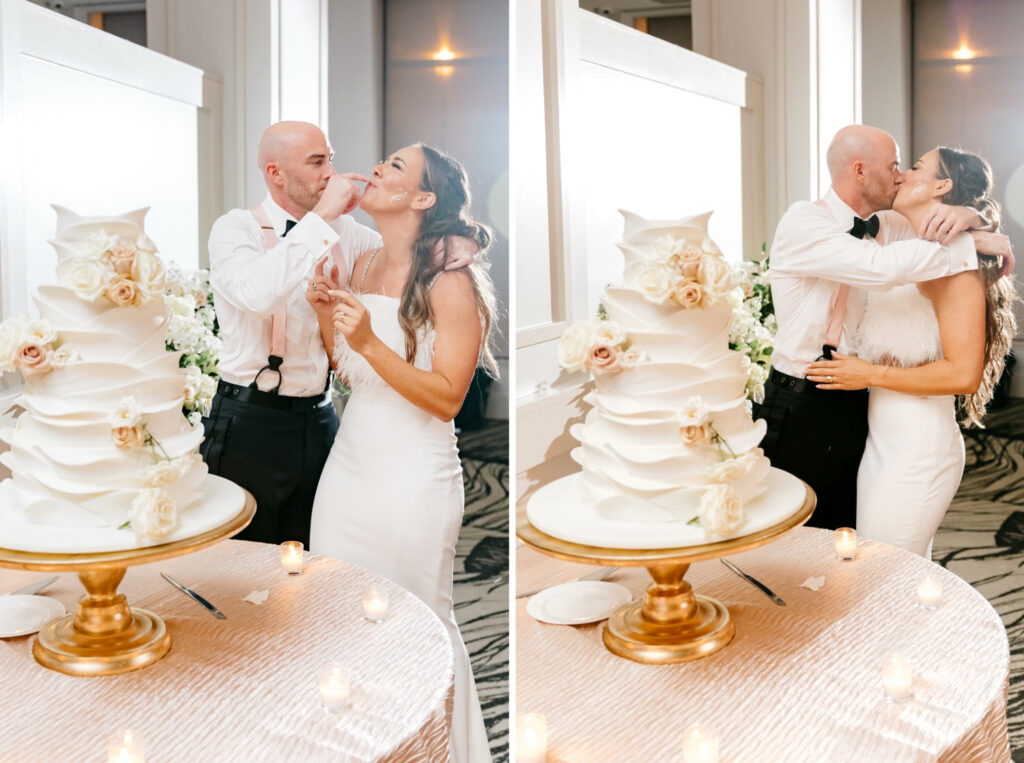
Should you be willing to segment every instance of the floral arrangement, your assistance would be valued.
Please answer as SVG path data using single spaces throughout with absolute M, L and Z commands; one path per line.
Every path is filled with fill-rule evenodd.
M 18 369 L 24 374 L 43 373 L 63 368 L 77 359 L 77 355 L 73 349 L 63 346 L 56 330 L 49 321 L 41 318 L 34 319 L 24 314 L 13 317 L 0 325 L 0 374 Z
M 624 273 L 626 286 L 636 290 L 651 302 L 663 304 L 670 300 L 685 309 L 705 308 L 727 299 L 729 294 L 735 287 L 732 271 L 724 259 L 721 252 L 711 239 L 705 236 L 700 247 L 687 240 L 665 235 L 656 241 L 651 249 L 653 255 L 638 260 L 627 266 Z
M 777 326 L 771 294 L 768 256 L 764 256 L 759 260 L 747 261 L 734 271 L 734 276 L 740 286 L 730 295 L 734 309 L 729 335 L 730 349 L 743 353 L 749 361 L 746 390 L 748 399 L 754 402 L 762 402 L 764 395 L 764 385 L 768 377 Z
M 199 425 L 202 416 L 207 414 L 215 394 L 219 377 L 218 364 L 221 342 L 218 337 L 219 329 L 207 270 L 184 271 L 173 263 L 168 271 L 167 288 L 164 298 L 170 312 L 166 343 L 168 351 L 181 351 L 180 365 L 185 371 L 185 393 L 183 413 L 193 426 Z
M 155 302 L 164 291 L 166 272 L 163 262 L 156 254 L 155 245 L 143 234 L 133 241 L 117 235 L 109 235 L 101 231 L 88 238 L 82 255 L 67 258 L 58 265 L 57 272 L 61 282 L 70 286 L 80 298 L 90 302 L 105 298 L 118 307 L 134 306 Z
M 646 352 L 630 346 L 626 333 L 616 321 L 608 319 L 606 313 L 602 310 L 597 319 L 589 319 L 577 322 L 564 333 L 559 346 L 559 364 L 568 371 L 581 371 L 588 369 L 596 375 L 616 373 L 624 369 L 633 367 L 647 360 Z

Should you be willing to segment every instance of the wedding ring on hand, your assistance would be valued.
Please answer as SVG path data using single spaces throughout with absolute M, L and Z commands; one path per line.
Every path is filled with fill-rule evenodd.
M 830 384 L 833 383 L 833 376 L 830 375 L 826 377 L 826 382 Z

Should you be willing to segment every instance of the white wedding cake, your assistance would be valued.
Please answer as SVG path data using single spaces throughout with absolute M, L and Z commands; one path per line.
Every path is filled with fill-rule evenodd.
M 169 312 L 164 300 L 165 267 L 142 228 L 146 209 L 115 217 L 82 217 L 57 206 L 57 284 L 40 286 L 33 296 L 40 317 L 18 316 L 0 324 L 0 371 L 20 370 L 26 386 L 17 403 L 24 409 L 15 426 L 0 432 L 0 438 L 11 447 L 0 458 L 14 476 L 0 484 L 0 546 L 35 551 L 101 551 L 152 545 L 212 529 L 238 513 L 242 506 L 197 507 L 208 489 L 207 468 L 196 451 L 203 438 L 202 425 L 192 426 L 182 413 L 186 376 L 179 366 L 180 353 L 166 350 Z
M 729 332 L 734 306 L 743 300 L 728 264 L 706 231 L 710 213 L 679 220 L 649 220 L 624 210 L 625 232 L 620 248 L 625 260 L 622 286 L 606 288 L 597 318 L 576 323 L 565 332 L 559 350 L 560 364 L 568 371 L 590 370 L 594 389 L 583 398 L 591 407 L 584 421 L 569 430 L 580 443 L 571 453 L 583 471 L 539 491 L 528 507 L 529 518 L 540 530 L 581 543 L 608 545 L 592 532 L 598 524 L 611 530 L 604 539 L 613 545 L 636 532 L 629 524 L 647 527 L 647 537 L 671 538 L 671 545 L 690 545 L 742 535 L 778 520 L 778 512 L 761 498 L 770 487 L 774 471 L 758 446 L 766 431 L 765 422 L 751 420 L 746 401 L 749 362 L 746 356 L 729 348 Z M 783 510 L 791 514 L 800 504 Z

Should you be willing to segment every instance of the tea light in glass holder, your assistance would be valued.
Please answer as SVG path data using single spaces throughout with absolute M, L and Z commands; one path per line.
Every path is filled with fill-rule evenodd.
M 912 697 L 912 671 L 909 663 L 902 655 L 895 653 L 889 656 L 883 664 L 881 674 L 883 688 L 887 701 L 898 704 L 905 702 Z
M 937 608 L 941 604 L 942 594 L 942 589 L 940 584 L 931 575 L 927 575 L 919 581 L 916 590 L 918 602 L 923 608 L 932 610 Z
M 330 712 L 337 713 L 347 709 L 350 704 L 350 685 L 348 669 L 340 663 L 335 662 L 324 665 L 319 671 L 318 684 L 321 702 L 324 709 Z
M 287 541 L 280 544 L 281 560 L 282 569 L 289 574 L 301 574 L 303 566 L 303 543 L 299 541 Z
M 363 606 L 364 616 L 368 621 L 376 623 L 383 622 L 386 618 L 388 610 L 388 594 L 374 585 L 364 590 L 363 597 Z
M 525 713 L 517 715 L 516 730 L 516 763 L 545 763 L 546 758 L 548 730 L 545 716 L 538 713 Z
M 108 763 L 144 763 L 144 749 L 142 737 L 130 730 L 125 730 L 111 735 L 108 744 Z
M 854 560 L 856 556 L 857 540 L 856 530 L 852 528 L 839 528 L 834 532 L 835 544 L 835 552 L 837 559 L 845 561 Z
M 717 732 L 708 726 L 700 725 L 692 725 L 683 731 L 683 757 L 684 763 L 717 763 L 719 752 L 719 742 Z

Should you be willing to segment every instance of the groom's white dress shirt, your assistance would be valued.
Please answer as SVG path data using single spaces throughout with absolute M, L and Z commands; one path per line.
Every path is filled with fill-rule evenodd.
M 259 224 L 249 210 L 235 209 L 218 219 L 212 227 L 209 242 L 211 282 L 223 346 L 220 353 L 219 366 L 223 380 L 246 387 L 267 363 L 270 345 L 271 315 L 284 303 L 287 307 L 286 347 L 281 372 L 280 395 L 303 397 L 318 395 L 324 391 L 328 374 L 328 365 L 315 312 L 306 300 L 305 292 L 316 262 L 339 242 L 344 261 L 335 263 L 349 273 L 359 255 L 382 244 L 379 234 L 344 215 L 329 224 L 310 211 L 284 236 L 286 221 L 294 219 L 268 196 L 261 202 L 280 242 L 268 250 Z M 276 374 L 264 374 L 260 380 L 261 388 L 271 388 L 276 381 Z
M 878 213 L 880 225 L 878 239 L 887 243 L 880 245 L 870 239 L 860 240 L 848 234 L 856 214 L 830 187 L 823 199 L 825 205 L 806 201 L 793 204 L 780 221 L 771 251 L 770 280 L 778 328 L 772 360 L 773 367 L 786 374 L 802 377 L 806 366 L 821 355 L 831 311 L 841 283 L 867 290 L 885 290 L 897 285 L 921 282 L 977 268 L 977 258 L 972 237 L 961 233 L 948 247 L 916 238 L 916 233 L 903 216 L 889 210 Z M 856 355 L 856 348 L 852 343 L 864 306 L 865 294 L 851 287 L 838 352 Z

